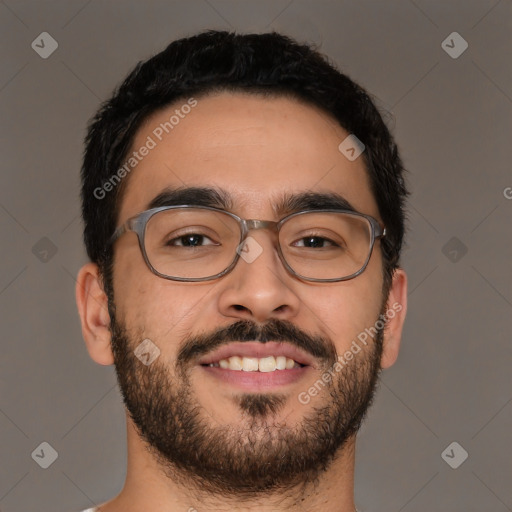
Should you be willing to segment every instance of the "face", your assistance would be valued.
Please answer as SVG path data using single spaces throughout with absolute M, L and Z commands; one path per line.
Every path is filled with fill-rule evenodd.
M 245 494 L 312 481 L 326 470 L 338 450 L 354 436 L 370 404 L 381 363 L 382 329 L 365 343 L 357 342 L 362 332 L 373 326 L 385 310 L 380 242 L 376 242 L 367 270 L 352 280 L 329 283 L 306 282 L 290 274 L 280 261 L 273 236 L 268 230 L 255 230 L 249 233 L 263 251 L 253 262 L 240 258 L 232 271 L 219 279 L 202 282 L 178 282 L 160 278 L 150 271 L 142 257 L 136 234 L 129 231 L 116 242 L 113 282 L 115 309 L 110 311 L 113 350 L 119 382 L 131 419 L 164 471 L 176 479 L 184 478 L 215 494 Z M 344 197 L 357 211 L 371 215 L 382 224 L 361 157 L 349 162 L 337 147 L 349 134 L 321 111 L 291 99 L 224 93 L 196 99 L 198 104 L 159 140 L 153 133 L 181 105 L 174 105 L 150 117 L 138 131 L 132 149 L 141 148 L 151 136 L 157 143 L 130 174 L 122 199 L 118 225 L 149 207 L 152 200 L 167 188 L 209 187 L 221 190 L 231 199 L 230 211 L 245 219 L 279 220 L 275 208 L 284 194 L 335 193 Z M 296 368 L 254 373 L 206 366 L 224 350 L 223 355 L 277 355 L 285 353 L 307 365 Z M 147 338 L 161 351 L 150 365 L 142 364 L 133 351 Z M 350 350 L 353 358 L 342 358 Z

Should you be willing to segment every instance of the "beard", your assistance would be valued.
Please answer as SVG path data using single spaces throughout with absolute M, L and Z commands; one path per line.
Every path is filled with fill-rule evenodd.
M 252 499 L 262 494 L 305 491 L 310 484 L 315 485 L 348 441 L 359 429 L 373 400 L 379 374 L 382 350 L 383 328 L 378 330 L 373 341 L 361 349 L 341 371 L 331 369 L 337 360 L 337 352 L 331 339 L 308 334 L 288 321 L 273 319 L 262 326 L 249 321 L 240 321 L 207 334 L 189 336 L 181 342 L 174 366 L 165 364 L 160 357 L 146 367 L 133 352 L 143 337 L 128 334 L 125 325 L 117 320 L 112 300 L 109 308 L 111 320 L 112 346 L 117 377 L 124 403 L 138 433 L 166 476 L 186 488 L 223 498 Z M 242 418 L 236 423 L 221 425 L 212 419 L 200 403 L 191 383 L 190 374 L 196 359 L 231 341 L 264 341 L 288 341 L 321 361 L 323 370 L 314 382 L 321 381 L 322 387 L 307 408 L 294 395 L 276 392 L 253 393 L 241 392 L 232 395 Z M 292 426 L 286 424 L 286 417 L 277 417 L 280 411 L 291 404 L 292 411 L 305 410 L 300 420 Z M 332 378 L 327 384 L 320 379 L 324 371 L 331 371 Z

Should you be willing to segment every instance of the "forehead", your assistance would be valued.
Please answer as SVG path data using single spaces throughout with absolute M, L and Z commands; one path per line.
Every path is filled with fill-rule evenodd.
M 222 92 L 214 95 L 179 101 L 159 111 L 147 118 L 138 130 L 128 156 L 134 165 L 128 176 L 118 218 L 120 223 L 143 210 L 148 209 L 155 198 L 165 190 L 209 187 L 220 191 L 225 195 L 233 212 L 246 217 L 272 219 L 285 199 L 297 194 L 314 193 L 334 194 L 343 198 L 357 210 L 379 218 L 377 206 L 370 189 L 368 176 L 362 157 L 350 162 L 337 148 L 349 134 L 331 117 L 317 108 L 286 97 L 265 97 L 251 94 Z

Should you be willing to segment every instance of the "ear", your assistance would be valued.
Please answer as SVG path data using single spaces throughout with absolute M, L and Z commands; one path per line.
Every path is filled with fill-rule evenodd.
M 386 312 L 387 322 L 384 332 L 383 347 L 383 351 L 381 359 L 381 368 L 384 369 L 392 366 L 395 362 L 398 356 L 400 346 L 402 331 L 406 315 L 407 307 L 407 275 L 403 269 L 397 268 L 394 272 L 387 302 L 387 308 Z
M 79 315 L 81 320 L 82 332 L 90 357 L 99 364 L 104 365 L 112 365 L 114 360 L 111 348 L 111 336 L 109 328 L 110 322 L 110 317 L 108 311 L 108 299 L 106 294 L 103 289 L 99 274 L 99 269 L 97 265 L 93 263 L 88 263 L 81 268 L 78 274 L 77 278 L 75 294 Z

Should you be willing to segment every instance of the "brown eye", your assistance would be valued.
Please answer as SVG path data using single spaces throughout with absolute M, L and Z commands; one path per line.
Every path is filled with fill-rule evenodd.
M 196 233 L 187 234 L 174 238 L 168 241 L 166 245 L 172 246 L 185 247 L 202 247 L 206 245 L 216 245 L 210 238 L 204 235 Z M 209 241 L 213 243 L 204 243 L 205 241 Z
M 303 246 L 296 243 L 292 244 L 297 247 L 314 248 L 325 248 L 324 242 L 325 243 L 327 242 L 328 246 L 337 246 L 338 244 L 327 238 L 318 236 L 308 236 L 300 239 L 301 242 L 303 242 Z

